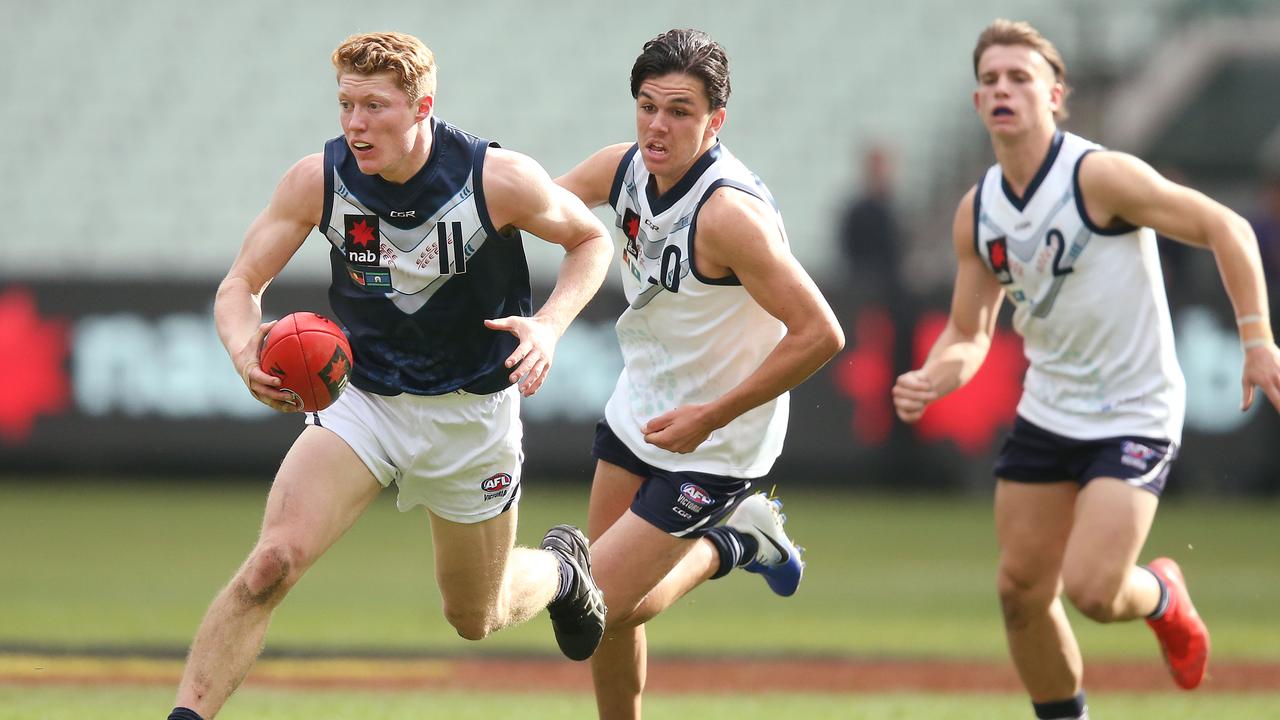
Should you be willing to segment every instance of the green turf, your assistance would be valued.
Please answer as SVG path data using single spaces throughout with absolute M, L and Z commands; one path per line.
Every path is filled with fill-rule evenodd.
M 594 716 L 594 703 L 588 695 L 425 692 L 280 691 L 245 688 L 228 703 L 219 718 L 266 720 L 397 720 L 401 718 L 476 720 L 517 717 L 521 720 L 559 720 Z M 713 695 L 656 695 L 646 698 L 646 717 L 654 719 L 702 717 L 741 720 L 776 720 L 780 718 L 803 718 L 807 720 L 1025 720 L 1031 715 L 1026 699 L 1009 695 L 858 695 L 776 694 L 735 696 Z M 0 720 L 78 720 L 86 716 L 101 720 L 128 720 L 159 716 L 171 706 L 172 690 L 165 688 L 0 687 Z M 1222 695 L 1161 693 L 1101 695 L 1089 698 L 1092 715 L 1102 718 L 1159 718 L 1163 720 L 1257 720 L 1280 716 L 1280 697 L 1261 694 Z
M 771 596 L 757 577 L 741 573 L 703 586 L 650 625 L 651 648 L 655 654 L 714 649 L 735 652 L 819 652 L 1004 658 L 1005 651 L 993 589 L 995 550 L 988 503 L 982 499 L 873 497 L 809 490 L 783 493 L 793 533 L 808 549 L 809 567 L 801 591 L 790 600 Z M 0 526 L 7 552 L 0 553 L 5 612 L 0 619 L 0 644 L 34 644 L 57 647 L 114 646 L 185 647 L 210 599 L 253 545 L 266 486 L 242 483 L 168 484 L 76 483 L 42 479 L 35 483 L 0 483 Z M 441 617 L 424 512 L 397 513 L 389 492 L 299 585 L 275 616 L 268 646 L 295 648 L 380 648 L 430 652 L 555 651 L 544 619 L 500 633 L 479 645 L 459 640 Z M 1280 624 L 1273 620 L 1280 589 L 1274 561 L 1276 501 L 1169 503 L 1162 509 L 1144 557 L 1171 552 L 1181 559 L 1201 611 L 1212 627 L 1217 657 L 1280 659 Z M 536 543 L 544 528 L 558 521 L 583 522 L 586 489 L 530 482 L 521 513 L 521 542 Z M 1085 657 L 1151 657 L 1154 645 L 1142 622 L 1103 627 L 1075 618 Z

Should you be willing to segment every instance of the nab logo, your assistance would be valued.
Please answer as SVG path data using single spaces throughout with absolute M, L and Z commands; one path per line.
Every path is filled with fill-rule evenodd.
M 1011 273 L 1007 251 L 1007 242 L 1004 236 L 987 241 L 988 255 L 991 267 L 998 281 L 1003 284 L 1011 284 L 1013 281 Z
M 379 253 L 380 243 L 379 218 L 375 215 L 349 215 L 344 215 L 344 252 L 347 262 L 354 265 L 375 266 L 379 264 Z
M 625 252 L 633 257 L 638 257 L 639 252 L 638 237 L 640 226 L 640 217 L 636 212 L 628 208 L 624 212 L 621 227 L 627 240 Z

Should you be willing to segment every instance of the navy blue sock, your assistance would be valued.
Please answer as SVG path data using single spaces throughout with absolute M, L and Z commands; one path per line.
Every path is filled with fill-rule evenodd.
M 197 712 L 185 707 L 175 707 L 166 720 L 204 720 Z
M 558 588 L 549 606 L 559 602 L 567 598 L 574 583 L 576 569 L 569 563 L 567 559 L 558 553 L 554 553 L 559 562 L 559 575 Z
M 1072 698 L 1044 703 L 1032 703 L 1037 718 L 1041 720 L 1087 720 L 1088 717 L 1084 691 Z
M 748 535 L 726 526 L 717 526 L 708 531 L 705 536 L 716 547 L 719 557 L 719 566 L 710 579 L 716 579 L 728 574 L 735 567 L 745 565 L 755 558 L 758 548 L 758 542 L 754 536 Z
M 1167 585 L 1161 577 L 1146 566 L 1142 566 L 1144 570 L 1150 572 L 1157 581 L 1160 591 L 1160 596 L 1155 610 L 1147 616 L 1147 619 L 1154 620 L 1160 619 L 1164 614 L 1168 607 L 1169 601 L 1169 593 Z

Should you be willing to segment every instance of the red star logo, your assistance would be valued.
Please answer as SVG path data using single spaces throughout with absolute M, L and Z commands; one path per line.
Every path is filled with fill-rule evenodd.
M 1007 260 L 1005 246 L 1003 243 L 994 243 L 990 248 L 990 254 L 992 266 L 998 269 L 1007 266 Z
M 67 323 L 61 319 L 44 320 L 37 312 L 34 299 L 30 292 L 22 289 L 12 289 L 0 295 L 0 366 L 3 370 L 5 391 L 0 394 L 0 440 L 15 444 L 29 437 L 36 416 L 56 414 L 66 409 L 69 401 L 69 384 L 64 364 L 68 350 Z
M 364 220 L 352 223 L 351 234 L 351 239 L 354 243 L 366 248 L 369 243 L 374 240 L 372 230 Z

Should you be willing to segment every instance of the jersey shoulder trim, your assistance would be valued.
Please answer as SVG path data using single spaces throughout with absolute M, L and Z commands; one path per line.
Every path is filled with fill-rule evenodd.
M 472 181 L 477 213 L 483 228 L 488 235 L 493 238 L 499 238 L 503 237 L 493 224 L 492 218 L 489 211 L 483 186 L 483 173 L 487 150 L 491 147 L 501 147 L 497 142 L 491 142 L 477 141 L 473 147 L 472 158 Z
M 325 143 L 323 154 L 324 200 L 321 219 L 318 228 L 322 234 L 326 234 L 332 218 L 333 195 L 335 191 L 334 182 L 334 174 L 338 161 L 336 143 L 343 142 L 343 138 L 334 138 Z
M 709 278 L 704 276 L 697 270 L 696 257 L 696 245 L 695 241 L 698 217 L 703 206 L 713 193 L 721 187 L 729 187 L 746 193 L 775 208 L 770 197 L 766 197 L 757 189 L 735 180 L 727 178 L 719 178 L 710 184 L 699 200 L 691 220 L 686 242 L 689 254 L 689 268 L 691 273 L 701 282 L 708 285 L 723 286 L 742 286 L 740 279 L 733 273 L 721 278 Z
M 624 154 L 619 163 L 617 168 L 611 185 L 609 197 L 609 206 L 616 208 L 621 193 L 621 189 L 625 178 L 627 169 L 630 165 L 639 147 L 638 144 L 633 144 Z
M 975 254 L 980 258 L 982 257 L 979 238 L 980 219 L 982 198 L 984 186 L 988 173 L 984 173 L 979 179 L 976 185 L 973 199 L 972 240 Z
M 1080 218 L 1084 225 L 1095 234 L 1105 236 L 1116 236 L 1131 233 L 1139 228 L 1136 226 L 1124 221 L 1109 229 L 1099 227 L 1091 219 L 1086 208 L 1079 177 L 1082 162 L 1089 154 L 1106 148 L 1092 147 L 1084 151 L 1076 161 L 1072 173 L 1072 182 L 1075 205 Z

